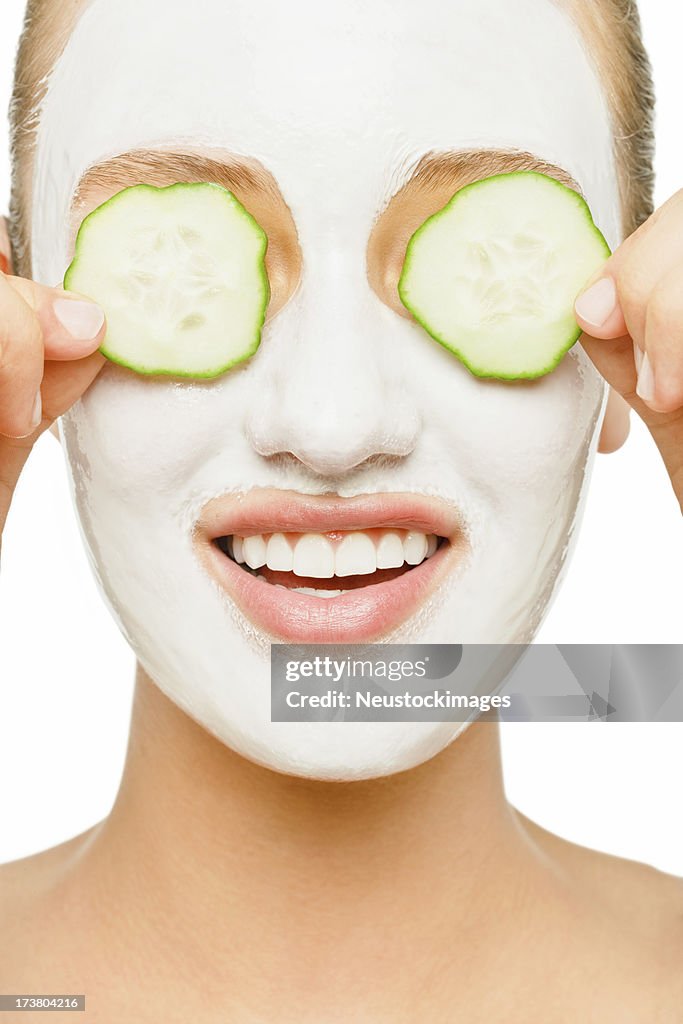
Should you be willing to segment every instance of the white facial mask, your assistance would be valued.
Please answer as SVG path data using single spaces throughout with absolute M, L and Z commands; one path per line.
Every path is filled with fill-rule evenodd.
M 534 635 L 566 560 L 593 451 L 604 385 L 579 346 L 551 374 L 529 385 L 479 381 L 417 325 L 385 307 L 367 284 L 365 251 L 373 223 L 408 171 L 427 150 L 519 148 L 565 168 L 579 184 L 611 246 L 620 238 L 618 199 L 609 117 L 600 85 L 573 24 L 550 0 L 372 0 L 284 3 L 280 0 L 95 0 L 81 18 L 51 76 L 37 134 L 32 237 L 35 278 L 50 285 L 61 279 L 69 259 L 68 207 L 80 175 L 96 161 L 139 147 L 215 147 L 258 159 L 275 177 L 297 225 L 304 264 L 301 286 L 286 307 L 266 326 L 261 347 L 247 366 L 206 385 L 145 379 L 110 364 L 62 422 L 77 507 L 96 574 L 115 616 L 144 668 L 167 695 L 228 746 L 273 769 L 319 778 L 366 778 L 404 770 L 433 756 L 462 731 L 460 723 L 271 723 L 268 641 L 199 566 L 189 533 L 200 507 L 213 496 L 264 486 L 349 496 L 391 491 L 429 493 L 456 504 L 469 523 L 470 557 L 413 617 L 383 640 L 431 642 L 524 642 Z M 374 458 L 390 435 L 402 457 L 388 461 Z M 273 452 L 297 451 L 299 461 L 266 459 Z

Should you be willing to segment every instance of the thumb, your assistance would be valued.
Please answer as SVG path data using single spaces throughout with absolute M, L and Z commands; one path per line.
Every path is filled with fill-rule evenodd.
M 629 333 L 619 301 L 616 284 L 616 254 L 601 267 L 578 297 L 575 304 L 575 315 L 578 323 L 584 333 L 594 338 L 606 340 L 620 338 Z

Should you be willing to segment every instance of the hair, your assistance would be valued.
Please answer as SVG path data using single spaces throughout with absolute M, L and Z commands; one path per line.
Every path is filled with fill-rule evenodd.
M 644 45 L 636 0 L 552 0 L 569 11 L 600 73 L 610 109 L 614 136 L 615 159 L 619 180 L 623 236 L 629 236 L 651 213 L 653 208 L 654 92 L 650 63 Z M 32 157 L 40 111 L 51 69 L 60 55 L 87 0 L 28 0 L 23 27 L 16 58 L 14 86 L 10 107 L 10 127 L 12 178 L 9 225 L 15 271 L 22 276 L 31 277 L 30 217 Z

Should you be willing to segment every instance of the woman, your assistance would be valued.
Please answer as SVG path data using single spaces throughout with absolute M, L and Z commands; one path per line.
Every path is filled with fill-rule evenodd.
M 17 150 L 13 232 L 20 276 L 2 280 L 3 337 L 2 405 L 4 512 L 32 443 L 59 416 L 88 549 L 107 599 L 140 662 L 131 735 L 122 787 L 109 817 L 69 843 L 2 869 L 3 921 L 0 989 L 84 992 L 93 1019 L 312 1020 L 609 1020 L 680 1019 L 681 881 L 565 843 L 522 818 L 503 797 L 496 728 L 488 723 L 271 723 L 268 682 L 270 641 L 528 642 L 558 579 L 584 487 L 596 429 L 609 449 L 624 439 L 629 405 L 648 423 L 681 501 L 683 358 L 678 317 L 681 203 L 678 196 L 631 234 L 648 213 L 647 185 L 633 193 L 623 187 L 635 165 L 647 183 L 648 106 L 645 65 L 633 59 L 637 25 L 615 3 L 565 10 L 547 1 L 372 5 L 336 3 L 299 10 L 273 2 L 165 3 L 97 0 L 64 16 L 45 3 L 25 43 L 21 94 L 30 120 L 30 71 L 55 52 L 31 145 Z M 46 286 L 63 276 L 81 218 L 127 184 L 215 180 L 233 191 L 268 234 L 269 317 L 261 346 L 250 363 L 208 385 L 147 379 L 105 362 L 97 351 L 106 330 L 100 310 Z M 582 191 L 615 253 L 576 304 L 583 342 L 542 381 L 521 388 L 476 379 L 404 314 L 395 289 L 409 236 L 461 186 L 492 173 L 536 168 Z M 316 560 L 331 536 L 397 529 L 438 540 L 431 577 L 420 587 L 407 562 L 398 582 L 378 576 L 331 587 Z M 236 541 L 278 533 L 306 543 L 306 573 L 256 583 L 234 557 Z M 603 47 L 605 23 L 623 61 L 618 76 Z M 296 591 L 304 588 L 354 592 L 330 597 Z M 600 425 L 605 380 L 614 392 Z

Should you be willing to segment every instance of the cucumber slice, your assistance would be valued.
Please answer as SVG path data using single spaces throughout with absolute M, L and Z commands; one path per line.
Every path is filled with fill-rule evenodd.
M 64 277 L 64 289 L 74 290 L 102 305 L 107 318 L 107 334 L 100 349 L 111 361 L 142 373 L 211 379 L 250 357 L 258 349 L 270 292 L 265 266 L 267 239 L 264 231 L 230 191 L 214 183 L 180 183 L 161 188 L 143 184 L 127 187 L 89 214 L 80 225 L 73 259 Z
M 398 290 L 402 303 L 433 338 L 455 354 L 475 376 L 503 379 L 535 379 L 553 370 L 582 333 L 574 317 L 574 302 L 588 280 L 610 255 L 610 248 L 594 222 L 585 200 L 573 190 L 541 172 L 521 171 L 487 177 L 460 189 L 443 208 L 425 221 L 409 241 Z

